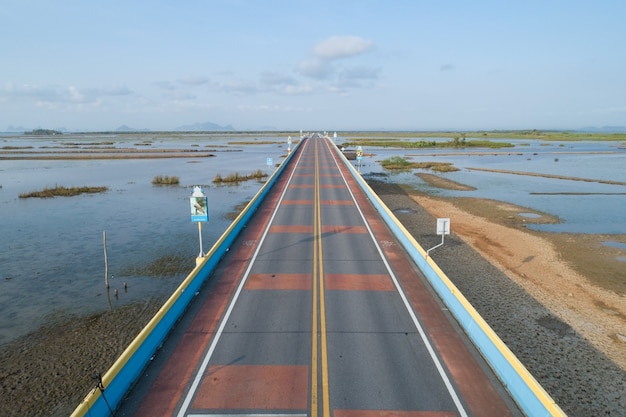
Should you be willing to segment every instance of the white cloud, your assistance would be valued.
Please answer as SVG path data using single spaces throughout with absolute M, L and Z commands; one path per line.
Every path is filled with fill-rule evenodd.
M 323 60 L 333 60 L 351 57 L 357 55 L 370 51 L 374 45 L 372 41 L 356 36 L 333 36 L 320 42 L 314 46 L 313 51 L 314 56 Z
M 357 56 L 373 50 L 375 44 L 370 40 L 357 36 L 332 36 L 316 44 L 313 48 L 311 57 L 300 62 L 295 70 L 298 74 L 323 82 L 329 82 L 329 85 L 321 86 L 322 90 L 346 95 L 348 88 L 357 88 L 365 86 L 363 81 L 367 80 L 372 81 L 377 79 L 382 68 L 363 65 L 350 66 L 345 64 Z

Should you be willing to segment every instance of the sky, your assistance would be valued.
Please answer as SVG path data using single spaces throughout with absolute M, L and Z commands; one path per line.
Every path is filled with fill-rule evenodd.
M 523 1 L 449 0 L 170 0 L 74 0 L 3 0 L 0 6 L 0 131 L 18 128 L 64 129 L 70 131 L 110 131 L 124 125 L 134 129 L 165 130 L 207 121 L 239 130 L 414 130 L 577 129 L 594 126 L 626 126 L 626 2 L 622 0 L 527 0 Z

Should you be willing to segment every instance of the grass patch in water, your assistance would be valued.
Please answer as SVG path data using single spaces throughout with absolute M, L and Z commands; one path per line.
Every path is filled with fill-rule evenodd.
M 260 179 L 264 178 L 268 176 L 268 174 L 260 170 L 257 170 L 248 175 L 242 175 L 238 173 L 234 173 L 227 176 L 223 177 L 219 173 L 213 178 L 213 183 L 217 184 L 221 184 L 225 183 L 230 184 L 237 184 L 237 183 L 253 179 Z
M 165 176 L 157 175 L 159 176 L 155 176 L 152 180 L 152 184 L 155 185 L 177 185 L 181 182 L 178 176 Z
M 455 136 L 451 141 L 435 141 L 421 140 L 417 141 L 413 140 L 387 139 L 364 138 L 354 139 L 344 143 L 343 146 L 348 147 L 358 146 L 389 147 L 393 147 L 405 149 L 443 148 L 465 149 L 466 148 L 486 148 L 495 149 L 515 146 L 511 143 L 507 142 L 496 142 L 484 139 L 478 140 L 468 140 L 464 137 Z
M 419 163 L 413 163 L 412 166 L 413 168 L 430 169 L 434 171 L 441 172 L 452 172 L 460 170 L 458 168 L 454 167 L 452 163 L 442 162 L 421 162 Z
M 260 141 L 254 140 L 256 141 L 232 141 L 227 143 L 230 145 L 262 145 L 277 144 L 281 144 L 284 142 L 276 141 Z
M 439 172 L 449 172 L 458 171 L 459 169 L 455 167 L 450 163 L 444 162 L 411 162 L 400 156 L 395 156 L 381 161 L 381 166 L 386 169 L 395 170 L 410 170 L 415 168 L 418 169 L 430 169 Z
M 103 186 L 96 186 L 98 187 L 91 186 L 73 187 L 57 186 L 53 188 L 47 187 L 40 191 L 35 191 L 28 193 L 23 193 L 19 194 L 19 198 L 50 198 L 60 196 L 65 197 L 78 195 L 88 193 L 99 193 L 107 191 L 109 187 Z
M 247 201 L 242 203 L 235 206 L 232 211 L 229 212 L 225 214 L 225 217 L 230 220 L 233 221 L 238 217 L 240 213 L 244 210 L 249 203 L 249 201 Z
M 190 256 L 165 255 L 146 265 L 133 266 L 122 269 L 120 273 L 121 276 L 139 276 L 162 277 L 169 277 L 190 272 L 194 266 L 194 258 Z
M 381 161 L 381 166 L 386 169 L 395 170 L 410 170 L 412 167 L 410 162 L 404 158 L 398 156 L 394 156 Z

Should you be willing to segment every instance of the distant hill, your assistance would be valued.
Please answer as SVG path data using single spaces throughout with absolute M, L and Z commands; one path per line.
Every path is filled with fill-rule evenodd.
M 211 122 L 206 122 L 202 123 L 197 123 L 190 125 L 186 125 L 175 128 L 175 131 L 235 131 L 234 127 L 230 125 L 224 126 L 219 125 Z
M 4 132 L 11 133 L 19 133 L 40 135 L 51 134 L 57 134 L 66 133 L 67 129 L 62 127 L 54 129 L 50 129 L 44 128 L 39 127 L 34 129 L 28 129 L 21 126 L 17 126 L 9 125 Z
M 5 132 L 20 133 L 22 133 L 29 130 L 21 126 L 15 126 L 11 125 L 6 128 Z
M 116 130 L 116 132 L 147 132 L 150 130 L 148 129 L 138 129 L 132 128 L 126 125 L 121 125 L 123 126 L 119 126 Z

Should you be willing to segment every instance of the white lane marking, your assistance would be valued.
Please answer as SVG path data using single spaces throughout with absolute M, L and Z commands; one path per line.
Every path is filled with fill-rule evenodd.
M 262 245 L 269 231 L 270 227 L 283 200 L 288 187 L 292 180 L 304 152 L 301 152 L 293 170 L 270 219 L 254 253 L 251 258 L 247 268 L 233 298 L 230 303 L 216 334 L 198 370 L 194 379 L 177 415 L 177 417 L 184 417 L 196 392 L 221 336 L 242 290 L 246 282 L 253 265 Z M 305 144 L 308 145 L 308 140 Z
M 382 251 L 365 217 L 354 196 L 338 163 L 335 153 L 331 152 L 335 163 L 344 182 L 367 229 L 373 242 L 401 297 L 401 298 L 415 325 L 441 377 L 461 416 L 466 417 L 468 416 L 456 392 L 434 350 L 423 329 L 398 281 Z

